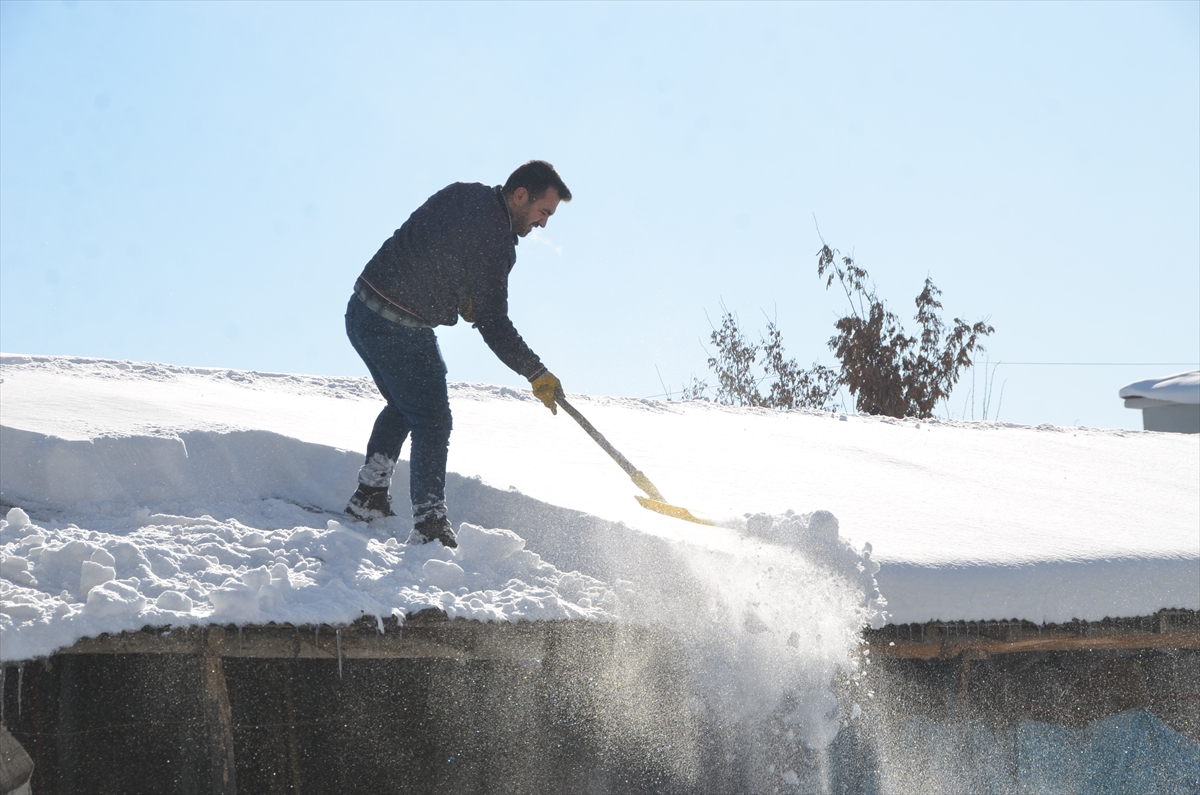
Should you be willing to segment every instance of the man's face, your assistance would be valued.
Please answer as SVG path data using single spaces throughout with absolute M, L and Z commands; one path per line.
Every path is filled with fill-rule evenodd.
M 527 189 L 522 187 L 516 189 L 508 201 L 509 207 L 512 214 L 514 232 L 522 238 L 529 234 L 533 227 L 545 227 L 550 216 L 554 214 L 560 201 L 559 195 L 555 187 L 548 187 L 544 194 L 537 200 L 532 200 Z

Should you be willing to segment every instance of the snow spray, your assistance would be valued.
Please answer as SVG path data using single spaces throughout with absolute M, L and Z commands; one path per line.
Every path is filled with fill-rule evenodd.
M 771 792 L 780 787 L 822 791 L 823 753 L 857 710 L 853 700 L 860 669 L 862 628 L 885 623 L 884 600 L 876 588 L 870 546 L 856 552 L 838 533 L 837 519 L 825 511 L 801 516 L 790 512 L 780 516 L 748 515 L 735 533 L 676 543 L 656 559 L 643 559 L 635 582 L 624 593 L 620 622 L 631 635 L 641 626 L 658 635 L 655 642 L 642 641 L 636 655 L 616 655 L 597 687 L 611 694 L 601 718 L 606 734 L 627 749 L 636 745 L 649 766 L 659 766 L 663 779 L 690 791 L 708 785 L 715 791 Z

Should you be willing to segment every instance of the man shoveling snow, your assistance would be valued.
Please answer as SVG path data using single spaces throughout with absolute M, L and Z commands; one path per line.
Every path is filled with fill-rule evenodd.
M 571 193 L 549 162 L 533 160 L 517 168 L 502 187 L 471 183 L 454 183 L 432 196 L 384 243 L 357 280 L 346 313 L 347 334 L 387 403 L 374 422 L 357 488 L 345 511 L 363 522 L 395 515 L 388 497 L 393 471 L 405 438 L 410 435 L 410 496 L 414 521 L 410 544 L 437 540 L 449 548 L 458 545 L 446 512 L 445 486 L 448 445 L 452 424 L 444 363 L 433 330 L 435 326 L 456 324 L 460 316 L 476 327 L 500 361 L 530 380 L 534 394 L 556 413 L 555 396 L 562 387 L 517 332 L 508 316 L 507 281 L 516 259 L 516 243 L 535 227 L 544 227 L 561 201 L 571 201 Z

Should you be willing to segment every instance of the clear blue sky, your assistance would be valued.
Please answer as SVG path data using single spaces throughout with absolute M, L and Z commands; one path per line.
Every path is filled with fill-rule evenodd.
M 825 290 L 815 273 L 818 232 L 869 270 L 892 309 L 907 318 L 926 274 L 943 290 L 946 313 L 995 325 L 987 356 L 1004 362 L 1196 362 L 1200 356 L 1200 3 L 791 4 L 29 3 L 0 3 L 0 345 L 7 352 L 74 355 L 317 374 L 366 374 L 344 336 L 342 315 L 354 278 L 378 247 L 427 196 L 454 180 L 500 183 L 523 160 L 553 161 L 575 194 L 540 237 L 523 240 L 510 284 L 512 315 L 520 331 L 570 391 L 650 397 L 706 372 L 703 342 L 722 301 L 753 329 L 775 314 L 790 354 L 803 363 L 836 364 L 825 344 L 845 297 Z M 1004 390 L 1000 420 L 1140 428 L 1140 412 L 1124 409 L 1115 392 L 1125 383 L 1192 367 L 1068 367 L 1004 364 L 994 379 Z M 451 379 L 525 385 L 493 357 L 475 331 L 462 324 L 439 332 Z M 962 387 L 951 404 L 958 417 L 968 404 Z

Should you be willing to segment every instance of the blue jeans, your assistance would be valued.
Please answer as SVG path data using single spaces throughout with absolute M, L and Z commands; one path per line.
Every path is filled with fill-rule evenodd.
M 346 329 L 350 342 L 363 360 L 387 404 L 377 417 L 368 443 L 365 462 L 359 473 L 359 483 L 373 487 L 390 486 L 393 468 L 406 438 L 411 433 L 410 464 L 410 496 L 415 521 L 445 514 L 445 486 L 448 445 L 452 424 L 446 378 L 447 372 L 433 329 L 408 327 L 383 318 L 352 295 L 346 313 Z

